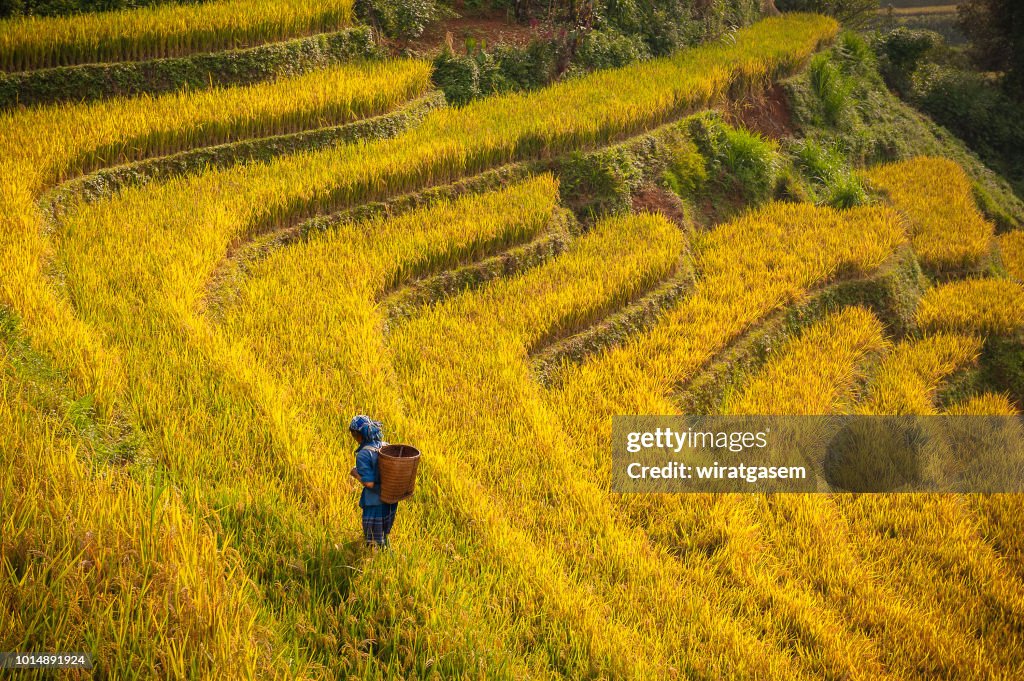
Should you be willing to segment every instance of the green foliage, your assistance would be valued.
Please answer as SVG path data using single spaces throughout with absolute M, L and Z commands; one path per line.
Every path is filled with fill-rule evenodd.
M 1024 403 L 1024 342 L 1018 337 L 1008 337 L 989 336 L 982 351 L 981 363 L 985 374 L 984 378 L 987 384 L 1000 391 L 1008 393 L 1015 402 Z
M 776 0 L 776 7 L 782 11 L 790 11 L 811 12 L 830 15 L 850 26 L 860 26 L 867 22 L 879 8 L 879 0 Z
M 847 166 L 846 160 L 835 145 L 823 145 L 811 139 L 804 139 L 793 144 L 792 151 L 797 167 L 810 179 L 821 184 L 828 184 L 842 173 Z
M 708 174 L 707 165 L 704 158 L 699 152 L 696 145 L 691 140 L 684 140 L 669 150 L 669 156 L 663 175 L 664 181 L 675 194 L 682 197 L 694 197 L 703 189 L 708 180 Z
M 924 29 L 912 29 L 904 27 L 899 27 L 880 36 L 878 40 L 878 48 L 890 67 L 910 74 L 926 56 L 942 46 L 944 41 L 938 33 Z
M 529 90 L 539 88 L 549 84 L 557 77 L 558 47 L 553 40 L 532 40 L 524 49 L 509 45 L 499 45 L 494 49 L 493 56 L 498 65 L 504 80 L 511 89 Z
M 823 103 L 811 83 L 811 70 L 785 83 L 794 123 L 803 137 L 818 141 L 819 145 L 837 150 L 850 166 L 859 167 L 924 155 L 949 157 L 962 166 L 988 200 L 980 205 L 988 218 L 994 220 L 1003 230 L 1024 225 L 1024 204 L 1005 180 L 990 169 L 958 139 L 891 93 L 877 71 L 886 58 L 880 54 L 877 66 L 869 61 L 857 68 L 847 67 L 850 49 L 841 39 L 827 56 L 842 74 L 849 89 L 849 105 L 845 110 L 841 126 L 831 123 L 822 116 Z M 828 194 L 822 186 L 812 186 L 818 201 L 827 201 Z M 795 158 L 798 168 L 805 170 L 809 165 L 802 165 L 800 160 L 814 151 Z
M 574 65 L 586 71 L 598 69 L 620 67 L 634 61 L 639 61 L 650 58 L 650 52 L 647 46 L 639 36 L 627 36 L 611 29 L 602 30 L 592 31 L 585 36 L 574 58 Z
M 841 71 L 829 57 L 828 53 L 822 53 L 815 56 L 812 60 L 809 70 L 811 85 L 820 102 L 826 120 L 829 124 L 836 125 L 840 124 L 844 111 L 847 110 L 850 88 Z
M 868 203 L 869 198 L 863 184 L 855 173 L 845 172 L 834 178 L 827 186 L 828 194 L 825 202 L 832 207 L 844 209 L 850 208 Z
M 642 167 L 628 150 L 622 147 L 614 147 L 587 154 L 576 152 L 563 164 L 559 176 L 562 194 L 581 218 L 592 218 L 612 214 L 628 212 L 632 193 L 639 185 L 643 176 Z
M 501 44 L 489 53 L 483 44 L 478 45 L 473 41 L 468 55 L 458 55 L 446 46 L 434 60 L 433 82 L 444 91 L 450 104 L 463 105 L 481 96 L 509 90 L 533 90 L 547 85 L 556 79 L 557 48 L 552 41 L 534 40 L 523 48 Z
M 383 34 L 392 38 L 407 40 L 421 35 L 429 24 L 446 16 L 447 12 L 433 0 L 356 0 L 355 7 L 357 15 L 364 21 L 372 25 Z
M 1024 115 L 1019 102 L 1015 101 L 991 78 L 964 67 L 968 64 L 960 53 L 945 46 L 943 39 L 932 31 L 899 28 L 876 37 L 875 46 L 880 58 L 880 67 L 888 84 L 917 107 L 961 139 L 988 165 L 1008 179 L 1020 194 L 1024 194 L 1024 171 L 1019 161 L 1024 155 Z
M 1024 110 L 988 80 L 978 73 L 932 64 L 925 64 L 915 71 L 911 80 L 910 98 L 913 103 L 963 140 L 997 171 L 1024 188 L 1024 169 L 1020 162 L 1024 157 Z
M 595 3 L 593 25 L 599 29 L 608 29 L 633 39 L 639 39 L 647 48 L 643 51 L 655 56 L 664 56 L 684 47 L 694 45 L 721 35 L 732 28 L 749 24 L 758 19 L 761 14 L 759 0 L 703 0 L 699 3 L 686 0 L 609 0 L 600 4 Z
M 816 202 L 839 208 L 848 208 L 868 203 L 869 197 L 858 176 L 854 173 L 841 149 L 834 144 L 823 144 L 811 139 L 796 141 L 790 149 L 795 166 L 809 182 Z
M 716 113 L 693 117 L 689 123 L 689 132 L 694 143 L 705 160 L 708 177 L 718 182 L 719 186 L 727 191 L 738 191 L 748 203 L 755 204 L 765 200 L 772 195 L 778 175 L 779 161 L 775 144 L 753 132 L 728 126 Z
M 434 63 L 442 71 L 434 80 L 449 96 L 449 101 L 460 104 L 490 93 L 508 90 L 532 90 L 549 84 L 565 73 L 572 75 L 594 70 L 620 67 L 633 62 L 671 54 L 679 49 L 707 41 L 760 18 L 761 0 L 706 0 L 696 3 L 685 0 L 615 0 L 606 4 L 561 6 L 557 3 L 535 8 L 528 2 L 515 2 L 515 15 L 523 19 L 544 12 L 558 24 L 575 16 L 571 29 L 531 41 L 525 48 L 501 43 L 489 51 L 474 40 L 467 42 L 467 54 L 475 60 L 475 66 L 451 54 L 440 56 Z M 394 0 L 358 0 L 362 2 L 386 2 Z M 491 2 L 493 8 L 507 6 Z
M 967 0 L 958 5 L 959 26 L 971 42 L 971 54 L 983 70 L 1001 71 L 1005 73 L 1007 89 L 1016 99 L 1024 99 L 1024 4 L 1017 0 Z
M 463 105 L 480 96 L 480 71 L 476 60 L 469 56 L 457 55 L 446 45 L 434 60 L 432 79 L 435 85 L 443 91 L 448 102 L 453 105 Z
M 726 128 L 725 133 L 725 141 L 724 154 L 721 161 L 730 174 L 738 180 L 748 198 L 754 202 L 768 198 L 773 190 L 777 168 L 777 156 L 774 144 L 756 133 L 740 128 Z
M 862 74 L 867 72 L 875 66 L 875 56 L 870 44 L 859 34 L 852 31 L 843 31 L 840 35 L 835 46 L 835 53 L 842 69 L 845 74 Z

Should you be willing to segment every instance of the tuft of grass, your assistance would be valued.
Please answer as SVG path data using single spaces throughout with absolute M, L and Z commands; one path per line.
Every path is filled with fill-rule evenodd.
M 739 193 L 747 204 L 758 205 L 772 196 L 779 173 L 780 162 L 776 143 L 755 132 L 730 126 L 716 113 L 705 113 L 693 117 L 687 122 L 689 134 L 699 152 L 704 158 L 708 176 L 725 192 Z
M 670 189 L 680 197 L 692 198 L 703 190 L 709 178 L 706 161 L 692 141 L 686 139 L 671 150 L 669 159 L 662 177 Z
M 844 78 L 840 70 L 833 62 L 826 53 L 816 55 L 812 60 L 809 69 L 810 82 L 814 92 L 820 102 L 826 122 L 831 125 L 840 125 L 844 114 L 849 105 L 850 87 Z
M 869 202 L 869 197 L 858 175 L 849 171 L 841 174 L 830 182 L 827 188 L 827 194 L 826 203 L 836 208 L 846 209 L 865 204 Z
M 779 164 L 776 144 L 755 132 L 740 128 L 727 127 L 724 131 L 724 142 L 722 151 L 721 162 L 731 175 L 736 178 L 750 202 L 756 204 L 770 197 L 775 185 Z

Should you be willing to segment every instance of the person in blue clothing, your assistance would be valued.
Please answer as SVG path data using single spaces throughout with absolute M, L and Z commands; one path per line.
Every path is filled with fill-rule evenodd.
M 379 479 L 377 461 L 380 448 L 387 444 L 383 439 L 380 422 L 375 421 L 364 415 L 356 415 L 349 424 L 349 432 L 358 444 L 355 451 L 356 465 L 352 472 L 353 476 L 363 485 L 359 503 L 362 510 L 362 522 L 366 546 L 383 548 L 389 546 L 388 539 L 397 510 L 398 503 L 386 503 L 381 500 L 379 494 Z

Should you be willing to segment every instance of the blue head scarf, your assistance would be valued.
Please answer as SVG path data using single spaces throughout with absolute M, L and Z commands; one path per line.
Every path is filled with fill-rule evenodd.
M 362 442 L 360 446 L 380 447 L 382 444 L 382 438 L 381 423 L 373 420 L 365 415 L 357 415 L 351 421 L 349 425 L 349 430 L 359 433 L 362 438 Z

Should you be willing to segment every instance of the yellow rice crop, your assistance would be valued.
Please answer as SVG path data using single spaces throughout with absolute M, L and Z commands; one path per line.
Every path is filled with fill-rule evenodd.
M 36 193 L 60 181 L 100 167 L 243 139 L 290 133 L 317 127 L 347 123 L 358 118 L 380 114 L 426 92 L 430 87 L 430 65 L 423 61 L 402 59 L 389 61 L 337 65 L 307 74 L 248 86 L 106 100 L 87 104 L 67 104 L 0 113 L 0 145 L 11 165 L 5 169 L 5 176 Z
M 736 660 L 743 675 L 754 668 L 785 676 L 800 675 L 799 666 L 751 638 L 725 605 L 710 595 L 708 573 L 699 566 L 691 570 L 650 549 L 616 519 L 617 511 L 606 496 L 580 472 L 572 434 L 553 418 L 531 373 L 526 351 L 540 340 L 580 323 L 589 313 L 636 295 L 650 275 L 668 276 L 681 254 L 682 237 L 661 218 L 637 217 L 601 223 L 564 256 L 536 270 L 439 305 L 395 330 L 390 341 L 398 380 L 411 411 L 419 416 L 418 440 L 444 450 L 446 465 L 457 466 L 464 477 L 482 482 L 490 491 L 486 505 L 504 510 L 512 526 L 534 538 L 529 550 L 508 562 L 524 572 L 531 587 L 574 602 L 580 637 L 573 640 L 589 646 L 593 661 L 583 668 L 571 661 L 566 674 L 576 676 L 588 669 L 597 674 L 641 678 L 662 677 L 685 659 L 698 672 L 717 677 L 727 668 L 720 656 L 728 649 L 746 651 Z M 521 604 L 541 625 L 543 647 L 551 646 L 549 628 L 567 614 L 552 597 Z M 693 658 L 686 652 L 696 646 L 716 652 Z M 544 456 L 545 466 L 532 465 L 532 452 Z M 640 242 L 654 247 L 648 254 L 637 253 Z M 639 646 L 637 656 L 624 651 L 631 643 Z
M 166 673 L 183 678 L 191 673 L 248 677 L 260 669 L 286 669 L 283 663 L 264 660 L 256 646 L 273 644 L 275 640 L 253 584 L 237 573 L 237 555 L 229 544 L 221 545 L 207 524 L 197 521 L 176 491 L 151 480 L 138 480 L 111 466 L 99 473 L 89 460 L 95 455 L 95 442 L 79 436 L 66 415 L 69 407 L 57 376 L 18 371 L 39 366 L 37 359 L 17 355 L 0 335 L 0 429 L 4 444 L 0 451 L 0 555 L 5 565 L 24 566 L 17 580 L 0 579 L 0 602 L 6 606 L 0 618 L 5 645 L 17 648 L 23 636 L 61 650 L 81 644 L 84 630 L 113 647 L 132 651 L 131 673 L 153 674 Z M 110 604 L 114 593 L 131 593 L 131 606 L 115 613 Z M 189 650 L 204 649 L 206 654 L 197 659 Z M 62 613 L 58 619 L 43 615 L 51 611 Z M 164 640 L 159 648 L 146 641 Z
M 1018 409 L 1014 406 L 1006 395 L 986 392 L 980 395 L 971 397 L 964 401 L 950 406 L 944 413 L 951 415 L 983 415 L 1014 416 L 1019 414 Z
M 1017 230 L 998 236 L 999 247 L 1003 264 L 1010 277 L 1019 282 L 1024 282 L 1024 230 Z
M 857 379 L 864 375 L 861 365 L 871 353 L 877 353 L 886 348 L 882 324 L 871 311 L 860 307 L 851 307 L 830 315 L 806 329 L 799 337 L 785 344 L 769 362 L 743 386 L 742 392 L 727 400 L 722 413 L 747 414 L 830 414 L 838 411 L 841 403 L 851 397 L 850 391 Z
M 925 329 L 987 334 L 1008 335 L 1024 327 L 1024 288 L 1018 283 L 1010 280 L 986 278 L 982 279 L 970 279 L 946 283 L 928 290 L 922 298 L 916 314 L 918 324 Z
M 307 0 L 221 0 L 216 2 L 193 4 L 165 4 L 152 7 L 61 17 L 7 19 L 0 21 L 0 71 L 19 71 L 96 62 L 128 61 L 181 56 L 198 53 L 252 46 L 291 37 L 338 29 L 348 25 L 352 18 L 352 0 L 329 0 L 322 2 Z
M 253 134 L 290 132 L 298 127 L 350 120 L 353 116 L 384 112 L 429 87 L 429 66 L 423 62 L 405 60 L 383 64 L 344 65 L 306 76 L 242 88 L 50 107 L 0 114 L 0 231 L 0 251 L 9 264 L 0 275 L 2 300 L 37 323 L 26 328 L 29 335 L 49 326 L 51 340 L 66 348 L 53 356 L 83 358 L 104 352 L 89 340 L 89 333 L 54 294 L 41 275 L 49 249 L 43 215 L 35 203 L 40 194 L 57 181 L 98 165 L 183 149 L 190 145 L 206 145 Z M 78 371 L 98 376 L 81 362 Z M 193 201 L 194 196 L 182 200 L 182 207 Z
M 922 263 L 929 267 L 942 270 L 977 266 L 989 255 L 992 245 L 993 227 L 979 211 L 974 201 L 970 181 L 959 165 L 949 159 L 923 157 L 876 167 L 866 172 L 870 184 L 887 193 L 895 206 L 907 216 L 912 228 L 912 243 Z
M 928 415 L 936 413 L 933 399 L 942 379 L 952 374 L 959 368 L 974 361 L 981 350 L 981 341 L 978 337 L 947 333 L 937 333 L 919 340 L 905 341 L 897 345 L 882 362 L 869 389 L 866 399 L 859 408 L 862 413 L 891 415 L 914 414 Z
M 109 217 L 114 223 L 137 222 L 136 236 L 148 235 L 158 223 L 160 231 L 229 234 L 228 241 L 244 235 L 252 224 L 283 222 L 314 212 L 449 180 L 508 161 L 574 150 L 647 128 L 719 96 L 742 78 L 765 79 L 802 61 L 837 30 L 834 20 L 806 15 L 791 15 L 764 21 L 735 33 L 736 43 L 695 48 L 673 58 L 651 61 L 568 81 L 534 93 L 518 93 L 482 100 L 461 109 L 434 112 L 422 125 L 391 140 L 352 145 L 174 181 L 134 197 L 130 218 L 125 204 Z M 106 123 L 100 126 L 101 135 L 92 134 L 90 110 L 104 115 L 111 112 L 87 107 L 71 130 L 87 131 L 67 142 L 59 133 L 59 115 L 45 128 L 13 120 L 3 146 L 13 152 L 0 161 L 0 257 L 17 262 L 17 268 L 0 274 L 3 298 L 24 316 L 36 320 L 26 328 L 40 347 L 51 348 L 53 356 L 74 357 L 99 352 L 65 306 L 38 284 L 48 246 L 39 236 L 44 230 L 33 200 L 46 183 L 67 173 L 72 160 L 143 136 L 145 129 L 127 127 L 121 136 Z M 75 377 L 99 387 L 105 380 L 95 372 L 104 362 L 77 363 Z M 175 131 L 176 139 L 187 138 L 188 130 Z

